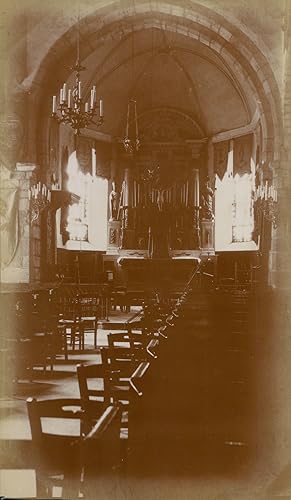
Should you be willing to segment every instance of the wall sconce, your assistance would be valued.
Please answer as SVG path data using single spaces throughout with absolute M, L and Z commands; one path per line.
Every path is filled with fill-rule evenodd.
M 30 187 L 28 194 L 28 198 L 30 201 L 30 222 L 32 223 L 39 218 L 41 212 L 50 205 L 51 201 L 51 190 L 44 184 L 40 182 Z
M 265 185 L 261 184 L 256 188 L 254 199 L 258 212 L 262 214 L 265 220 L 270 221 L 275 229 L 278 225 L 278 202 L 277 189 L 273 186 L 268 186 L 268 181 L 266 181 Z

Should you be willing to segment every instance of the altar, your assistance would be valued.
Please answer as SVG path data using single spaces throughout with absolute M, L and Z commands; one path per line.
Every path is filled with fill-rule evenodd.
M 121 269 L 128 290 L 132 289 L 149 291 L 156 290 L 162 291 L 166 294 L 172 292 L 181 290 L 201 260 L 198 256 L 190 255 L 179 255 L 167 258 L 145 258 L 139 255 L 125 255 L 120 257 L 117 262 Z

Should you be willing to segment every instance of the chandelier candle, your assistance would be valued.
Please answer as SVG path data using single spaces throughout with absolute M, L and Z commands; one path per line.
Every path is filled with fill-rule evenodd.
M 59 105 L 57 102 L 57 98 L 54 94 L 52 104 L 52 118 L 58 121 L 58 123 L 64 123 L 69 125 L 73 128 L 75 135 L 80 135 L 80 130 L 87 127 L 91 124 L 98 126 L 102 125 L 104 120 L 104 115 L 103 100 L 99 99 L 99 105 L 97 104 L 96 93 L 96 85 L 93 86 L 89 93 L 89 98 L 86 103 L 82 98 L 82 84 L 80 78 L 80 72 L 86 69 L 81 65 L 78 59 L 73 69 L 76 73 L 74 89 L 67 89 L 67 85 L 65 82 L 59 92 Z M 94 121 L 96 117 L 98 121 Z

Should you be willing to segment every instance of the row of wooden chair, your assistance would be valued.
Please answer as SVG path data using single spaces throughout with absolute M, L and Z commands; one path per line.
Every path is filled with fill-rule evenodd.
M 64 470 L 70 479 L 68 484 L 72 485 L 74 476 L 74 494 L 85 486 L 86 480 L 90 475 L 95 476 L 106 468 L 112 472 L 120 469 L 121 465 L 125 463 L 130 445 L 132 426 L 136 419 L 132 418 L 146 389 L 146 380 L 157 360 L 163 344 L 167 339 L 179 315 L 191 286 L 189 281 L 184 292 L 172 308 L 156 305 L 145 312 L 146 319 L 139 328 L 133 329 L 130 325 L 123 333 L 115 332 L 108 335 L 108 347 L 101 348 L 101 363 L 87 363 L 76 366 L 80 392 L 80 400 L 64 399 L 40 401 L 29 399 L 27 405 L 33 440 L 38 456 L 38 464 L 41 464 L 41 478 L 49 472 L 50 482 L 45 481 L 40 484 L 39 495 L 51 496 L 52 492 L 53 469 Z M 58 436 L 56 431 L 60 428 L 55 424 L 55 418 L 75 421 L 79 422 L 78 433 L 67 432 L 66 436 Z M 51 432 L 44 430 L 42 419 L 53 419 L 53 426 Z M 80 484 L 80 476 L 85 477 L 85 483 Z M 67 430 L 72 428 L 67 425 Z

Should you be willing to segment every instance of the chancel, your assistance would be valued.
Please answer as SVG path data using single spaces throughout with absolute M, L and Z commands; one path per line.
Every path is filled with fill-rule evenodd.
M 7 498 L 122 499 L 241 499 L 291 497 L 290 308 L 290 175 L 291 115 L 290 2 L 210 0 L 73 0 L 29 0 L 0 6 L 3 31 L 1 111 L 1 307 L 0 494 Z

